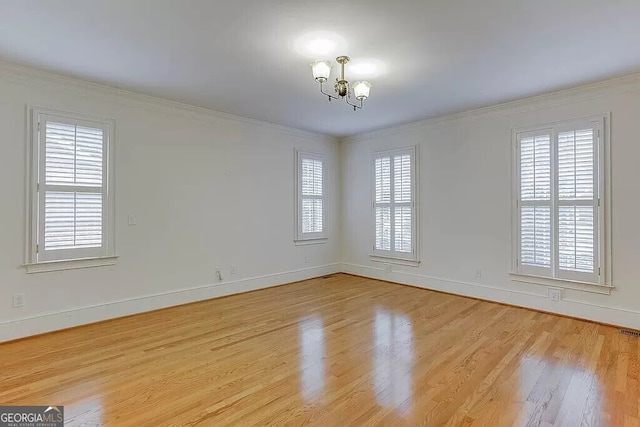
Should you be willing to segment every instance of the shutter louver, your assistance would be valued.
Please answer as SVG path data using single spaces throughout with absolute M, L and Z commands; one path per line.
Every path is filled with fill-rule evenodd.
M 46 184 L 52 185 L 59 184 L 63 185 L 66 184 L 73 185 L 75 182 L 75 126 L 71 125 L 46 122 L 46 166 L 45 170 L 46 178 Z
M 558 196 L 559 200 L 558 213 L 558 269 L 584 273 L 594 273 L 596 268 L 595 261 L 596 202 L 595 191 L 596 177 L 594 128 L 580 130 L 560 132 L 558 136 Z
M 103 185 L 104 179 L 104 135 L 102 129 L 52 121 L 46 121 L 44 131 L 44 192 L 42 240 L 45 251 L 73 250 L 103 247 L 103 203 L 105 192 Z
M 412 192 L 411 185 L 411 159 L 409 155 L 404 155 L 394 157 L 394 199 L 396 203 L 408 202 L 412 202 L 411 197 Z
M 375 159 L 375 199 L 376 203 L 375 214 L 376 221 L 375 232 L 375 249 L 386 251 L 391 251 L 391 209 L 390 205 L 391 199 L 391 157 L 383 157 Z
M 594 140 L 593 129 L 589 129 L 580 131 L 562 132 L 558 134 L 558 187 L 559 199 L 564 200 L 592 200 L 594 195 Z
M 302 233 L 313 233 L 322 232 L 323 227 L 322 214 L 323 208 L 321 199 L 302 199 Z
M 551 145 L 551 134 L 543 134 L 520 138 L 520 261 L 522 265 L 535 267 L 550 268 L 551 264 Z
M 412 205 L 411 159 L 410 155 L 394 156 L 394 200 L 395 204 L 394 215 L 394 241 L 395 251 L 399 252 L 408 253 L 412 252 Z
M 558 243 L 559 247 L 559 269 L 563 270 L 587 273 L 594 273 L 595 264 L 594 266 L 594 208 L 589 206 L 560 206 L 559 209 Z
M 78 126 L 76 129 L 76 184 L 97 187 L 102 187 L 103 173 L 103 131 L 100 129 L 94 129 Z
M 375 166 L 376 203 L 386 203 L 390 202 L 391 198 L 391 161 L 390 157 L 385 157 L 376 159 Z
M 395 251 L 399 252 L 410 253 L 412 252 L 412 213 L 410 207 L 395 207 Z
M 391 211 L 390 207 L 376 207 L 376 249 L 388 251 L 391 250 Z
M 75 240 L 75 193 L 53 192 L 46 192 L 45 199 L 45 250 L 66 249 L 73 248 Z

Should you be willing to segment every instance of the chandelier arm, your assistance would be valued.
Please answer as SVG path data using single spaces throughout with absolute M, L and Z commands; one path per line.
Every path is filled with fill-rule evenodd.
M 328 96 L 330 100 L 333 99 L 339 100 L 339 97 L 334 96 L 323 91 L 323 84 L 321 81 L 320 86 L 320 91 L 323 95 Z
M 354 107 L 354 111 L 356 111 L 356 109 L 362 109 L 363 107 L 363 102 L 364 101 L 360 100 L 360 105 L 350 103 L 347 96 L 346 98 L 345 96 L 345 100 L 347 104 L 353 107 Z

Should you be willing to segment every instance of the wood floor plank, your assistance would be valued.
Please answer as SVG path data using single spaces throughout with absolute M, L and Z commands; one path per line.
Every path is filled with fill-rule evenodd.
M 68 425 L 150 426 L 299 425 L 340 426 L 352 425 L 415 426 L 638 426 L 640 410 L 640 348 L 637 337 L 622 335 L 615 328 L 558 316 L 342 274 L 284 286 L 142 314 L 0 345 L 0 405 L 63 404 Z

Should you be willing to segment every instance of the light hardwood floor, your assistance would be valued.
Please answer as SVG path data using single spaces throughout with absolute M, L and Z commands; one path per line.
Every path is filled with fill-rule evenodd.
M 292 425 L 347 426 L 353 425 L 574 426 L 639 426 L 639 338 L 622 335 L 613 327 L 372 280 L 340 274 L 275 288 L 148 313 L 0 345 L 0 404 L 63 404 L 68 425 L 154 426 L 203 425 Z

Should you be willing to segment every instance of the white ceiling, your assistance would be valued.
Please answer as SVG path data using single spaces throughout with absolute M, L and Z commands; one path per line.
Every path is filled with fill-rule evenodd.
M 514 99 L 640 70 L 640 0 L 347 0 L 343 1 L 277 0 L 0 0 L 0 58 L 131 90 L 238 115 L 338 136 L 343 136 Z M 348 54 L 355 60 L 375 60 L 379 66 L 376 75 L 369 77 L 374 85 L 364 110 L 355 113 L 342 103 L 330 102 L 320 96 L 310 71 L 306 41 L 320 31 L 342 46 L 326 57 Z M 347 67 L 347 78 L 356 77 Z

